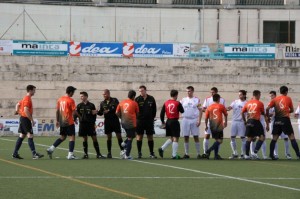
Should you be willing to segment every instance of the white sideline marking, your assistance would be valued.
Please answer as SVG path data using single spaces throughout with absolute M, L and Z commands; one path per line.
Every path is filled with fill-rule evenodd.
M 163 176 L 165 177 L 159 176 L 151 176 L 138 177 L 126 176 L 122 177 L 110 176 L 67 176 L 68 178 L 81 179 L 228 179 L 225 177 L 173 177 Z M 60 177 L 44 176 L 0 176 L 0 179 L 57 179 L 55 178 L 60 179 Z M 239 177 L 243 179 L 262 180 L 300 180 L 300 178 L 286 178 L 282 177 L 276 178 L 271 178 L 251 177 L 252 178 L 245 177 Z
M 162 164 L 149 162 L 137 160 L 131 160 L 129 161 L 140 163 L 158 166 L 162 167 L 166 167 L 175 169 L 187 171 L 191 172 L 204 174 L 213 176 L 218 177 L 236 180 L 238 181 L 249 182 L 251 183 L 264 185 L 274 187 L 296 191 L 300 191 L 300 189 L 296 188 L 289 187 L 275 184 L 267 183 L 254 180 L 237 177 L 224 175 L 208 172 L 197 170 L 180 167 L 169 165 Z M 39 144 L 35 143 L 35 145 L 41 146 L 48 147 L 48 145 Z M 10 141 L 16 141 L 14 140 L 6 139 L 4 138 L 0 138 L 1 140 Z M 67 150 L 68 152 L 68 149 L 59 147 L 56 149 Z M 80 152 L 82 151 L 78 151 L 74 150 L 76 152 Z

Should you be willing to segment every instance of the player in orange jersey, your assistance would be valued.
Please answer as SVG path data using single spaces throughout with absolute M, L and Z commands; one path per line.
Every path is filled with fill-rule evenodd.
M 128 93 L 128 99 L 126 99 L 120 102 L 116 110 L 116 113 L 121 120 L 121 124 L 122 126 L 125 130 L 127 135 L 126 148 L 126 153 L 121 155 L 124 160 L 125 159 L 131 160 L 133 159 L 130 155 L 131 150 L 132 146 L 132 139 L 136 136 L 137 116 L 139 109 L 138 105 L 135 101 L 136 92 L 134 90 L 130 90 Z
M 269 131 L 269 123 L 264 111 L 264 104 L 260 101 L 259 101 L 261 94 L 262 93 L 258 90 L 254 90 L 253 93 L 253 98 L 245 104 L 245 105 L 242 110 L 242 117 L 244 122 L 246 126 L 246 135 L 247 139 L 246 144 L 246 152 L 245 159 L 248 160 L 250 159 L 249 153 L 250 149 L 250 145 L 252 140 L 257 137 L 259 137 L 259 139 L 256 144 L 254 152 L 252 155 L 252 159 L 259 159 L 257 153 L 261 147 L 265 139 L 265 136 L 263 127 L 260 121 L 260 116 L 263 115 L 265 116 L 266 128 L 267 131 Z M 248 117 L 246 122 L 246 117 L 244 113 L 247 113 Z
M 222 144 L 223 140 L 223 129 L 227 127 L 227 111 L 224 105 L 220 103 L 220 98 L 221 98 L 219 94 L 215 94 L 211 97 L 213 98 L 213 103 L 209 106 L 208 107 L 205 112 L 205 131 L 209 130 L 208 129 L 208 120 L 209 122 L 209 127 L 212 134 L 212 137 L 215 139 L 215 143 L 206 151 L 205 152 L 202 157 L 205 158 L 209 159 L 209 158 L 211 151 L 214 151 L 215 155 L 214 159 L 217 160 L 222 160 L 221 156 L 218 154 L 219 150 L 219 145 Z M 223 118 L 224 115 L 224 120 Z
M 19 131 L 20 135 L 16 143 L 14 151 L 12 155 L 13 159 L 23 159 L 18 153 L 19 150 L 26 135 L 27 135 L 28 139 L 28 144 L 31 150 L 33 157 L 33 159 L 38 159 L 43 157 L 44 155 L 40 154 L 36 152 L 34 143 L 33 138 L 33 131 L 32 127 L 36 125 L 33 119 L 33 107 L 31 97 L 35 95 L 36 87 L 32 85 L 28 85 L 27 88 L 27 93 L 25 97 L 19 102 L 17 103 L 16 108 L 16 113 L 20 114 L 20 118 Z
M 72 98 L 75 92 L 76 88 L 72 87 L 74 86 L 68 86 L 66 90 L 66 95 L 63 96 L 59 98 L 57 102 L 56 121 L 56 127 L 60 129 L 60 133 L 61 137 L 56 140 L 53 144 L 53 145 L 48 148 L 47 151 L 49 158 L 52 159 L 52 154 L 55 148 L 58 146 L 65 140 L 68 135 L 69 137 L 69 152 L 67 158 L 67 159 L 71 160 L 73 159 L 77 159 L 74 155 L 73 153 L 75 144 L 75 132 L 74 115 L 76 108 L 75 102 Z
M 277 160 L 278 158 L 274 156 L 274 152 L 275 146 L 279 136 L 280 136 L 282 132 L 288 136 L 291 142 L 291 144 L 299 160 L 300 158 L 300 154 L 298 145 L 295 138 L 293 128 L 291 124 L 290 115 L 290 113 L 294 113 L 294 109 L 293 104 L 291 98 L 287 96 L 288 92 L 288 88 L 285 86 L 281 86 L 280 89 L 280 93 L 281 95 L 271 100 L 271 101 L 267 107 L 266 111 L 268 118 L 269 116 L 269 110 L 274 107 L 275 111 L 275 118 L 273 126 L 272 134 L 273 136 L 272 140 L 270 144 L 270 158 L 272 158 L 272 160 Z

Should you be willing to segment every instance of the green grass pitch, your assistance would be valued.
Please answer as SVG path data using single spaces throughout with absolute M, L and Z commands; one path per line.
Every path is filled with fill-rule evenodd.
M 295 199 L 300 198 L 300 160 L 296 160 L 294 151 L 291 146 L 293 160 L 285 160 L 284 155 L 284 145 L 281 139 L 279 143 L 280 160 L 276 161 L 266 160 L 227 160 L 231 153 L 229 140 L 225 139 L 221 146 L 220 155 L 226 160 L 196 160 L 194 141 L 190 139 L 191 160 L 171 160 L 171 145 L 165 152 L 165 158 L 149 159 L 147 139 L 143 140 L 143 159 L 137 159 L 136 139 L 133 143 L 132 155 L 134 160 L 120 160 L 116 138 L 113 138 L 113 159 L 106 159 L 100 160 L 96 159 L 91 139 L 89 139 L 89 146 L 90 160 L 66 160 L 68 144 L 67 140 L 55 150 L 52 161 L 46 155 L 46 148 L 52 144 L 58 137 L 34 137 L 37 151 L 44 154 L 44 158 L 37 160 L 32 160 L 26 138 L 19 153 L 25 159 L 21 160 L 13 160 L 11 156 L 17 137 L 0 137 L 0 198 L 15 199 L 52 199 L 59 198 L 63 199 L 128 198 L 201 198 L 252 199 L 256 198 L 273 199 Z M 75 155 L 82 157 L 82 139 L 77 137 L 75 148 Z M 106 155 L 106 138 L 99 137 L 101 153 Z M 158 156 L 157 150 L 165 140 L 165 138 L 155 138 L 155 151 Z M 183 138 L 179 142 L 179 154 L 183 156 Z M 270 140 L 267 140 L 267 152 L 269 147 Z M 237 139 L 238 149 L 241 141 Z M 202 138 L 200 142 L 202 151 Z

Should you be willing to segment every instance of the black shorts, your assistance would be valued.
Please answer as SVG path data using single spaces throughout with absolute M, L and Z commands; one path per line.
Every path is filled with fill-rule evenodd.
M 180 124 L 178 120 L 176 119 L 168 119 L 166 122 L 166 136 L 176 137 L 180 137 Z
M 247 119 L 246 131 L 245 135 L 248 137 L 254 137 L 264 135 L 264 130 L 262 125 L 260 121 L 258 120 L 253 119 L 249 119 L 248 121 Z
M 107 134 L 112 134 L 110 133 L 115 132 L 117 135 L 117 133 L 121 133 L 121 126 L 119 120 L 120 119 L 105 119 L 104 124 L 104 133 Z
M 155 134 L 154 127 L 154 121 L 152 120 L 138 120 L 137 123 L 137 130 L 136 130 L 138 135 L 143 135 L 146 131 L 146 135 L 151 135 Z
M 213 140 L 214 139 L 223 139 L 224 135 L 223 131 L 219 132 L 213 131 L 211 130 Z
M 27 134 L 28 133 L 33 134 L 32 124 L 30 120 L 26 117 L 21 116 L 19 122 L 19 127 L 18 132 L 23 134 Z
M 136 135 L 135 136 L 136 130 L 136 128 L 133 128 L 129 129 L 125 129 L 126 135 L 126 137 L 130 138 L 134 138 Z
M 286 117 L 281 117 L 283 118 L 275 118 L 273 126 L 272 134 L 275 135 L 281 135 L 282 132 L 284 132 L 284 134 L 289 135 L 294 134 L 294 133 L 290 118 Z
M 79 126 L 79 137 L 88 136 L 96 136 L 95 125 L 96 124 L 90 123 L 80 123 Z
M 75 135 L 75 126 L 74 124 L 66 127 L 60 127 L 60 135 L 65 136 L 71 136 Z

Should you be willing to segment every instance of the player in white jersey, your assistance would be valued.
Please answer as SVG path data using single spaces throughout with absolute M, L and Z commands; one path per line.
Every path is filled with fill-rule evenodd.
M 216 87 L 212 87 L 211 90 L 211 96 L 206 98 L 204 101 L 202 108 L 203 112 L 205 112 L 208 106 L 211 106 L 209 105 L 213 104 L 213 99 L 212 97 L 213 95 L 218 93 L 218 89 Z M 203 148 L 204 152 L 208 150 L 209 146 L 209 141 L 211 133 L 210 127 L 208 122 L 208 130 L 206 131 L 205 132 L 203 143 Z M 219 104 L 220 103 L 226 107 L 225 105 L 225 101 L 221 96 Z
M 245 135 L 246 129 L 241 113 L 242 109 L 245 105 L 247 103 L 246 98 L 246 94 L 248 93 L 244 90 L 240 90 L 238 95 L 239 99 L 233 101 L 229 107 L 227 109 L 228 111 L 233 110 L 232 120 L 231 135 L 231 141 L 230 143 L 232 151 L 232 156 L 229 157 L 229 159 L 234 159 L 238 158 L 237 146 L 236 141 L 236 136 L 240 137 L 242 141 L 241 152 L 241 159 L 244 159 L 244 156 L 246 148 L 246 139 Z
M 300 141 L 300 104 L 299 104 L 295 112 L 295 116 L 294 114 L 295 118 L 299 119 L 296 121 L 298 121 L 298 125 L 299 139 Z
M 284 138 L 285 152 L 285 156 L 287 159 L 291 159 L 289 144 L 288 136 L 282 132 L 280 136 L 283 140 Z M 272 130 L 275 118 L 275 111 L 274 107 L 272 108 L 270 108 L 269 112 L 270 120 L 270 124 L 271 122 L 270 129 L 272 133 Z M 276 91 L 270 91 L 269 95 L 271 100 L 275 98 L 276 96 Z M 278 143 L 276 142 L 274 153 L 274 156 L 278 158 Z
M 194 94 L 194 89 L 191 85 L 186 88 L 187 93 L 187 97 L 184 97 L 180 102 L 182 105 L 184 109 L 184 113 L 182 115 L 183 119 L 182 120 L 182 131 L 184 138 L 184 143 L 185 155 L 182 157 L 186 159 L 190 158 L 189 153 L 189 138 L 191 134 L 194 138 L 197 155 L 197 158 L 200 159 L 201 157 L 200 153 L 199 134 L 199 127 L 201 123 L 202 114 L 202 110 L 200 102 L 200 98 L 194 97 L 193 92 Z

